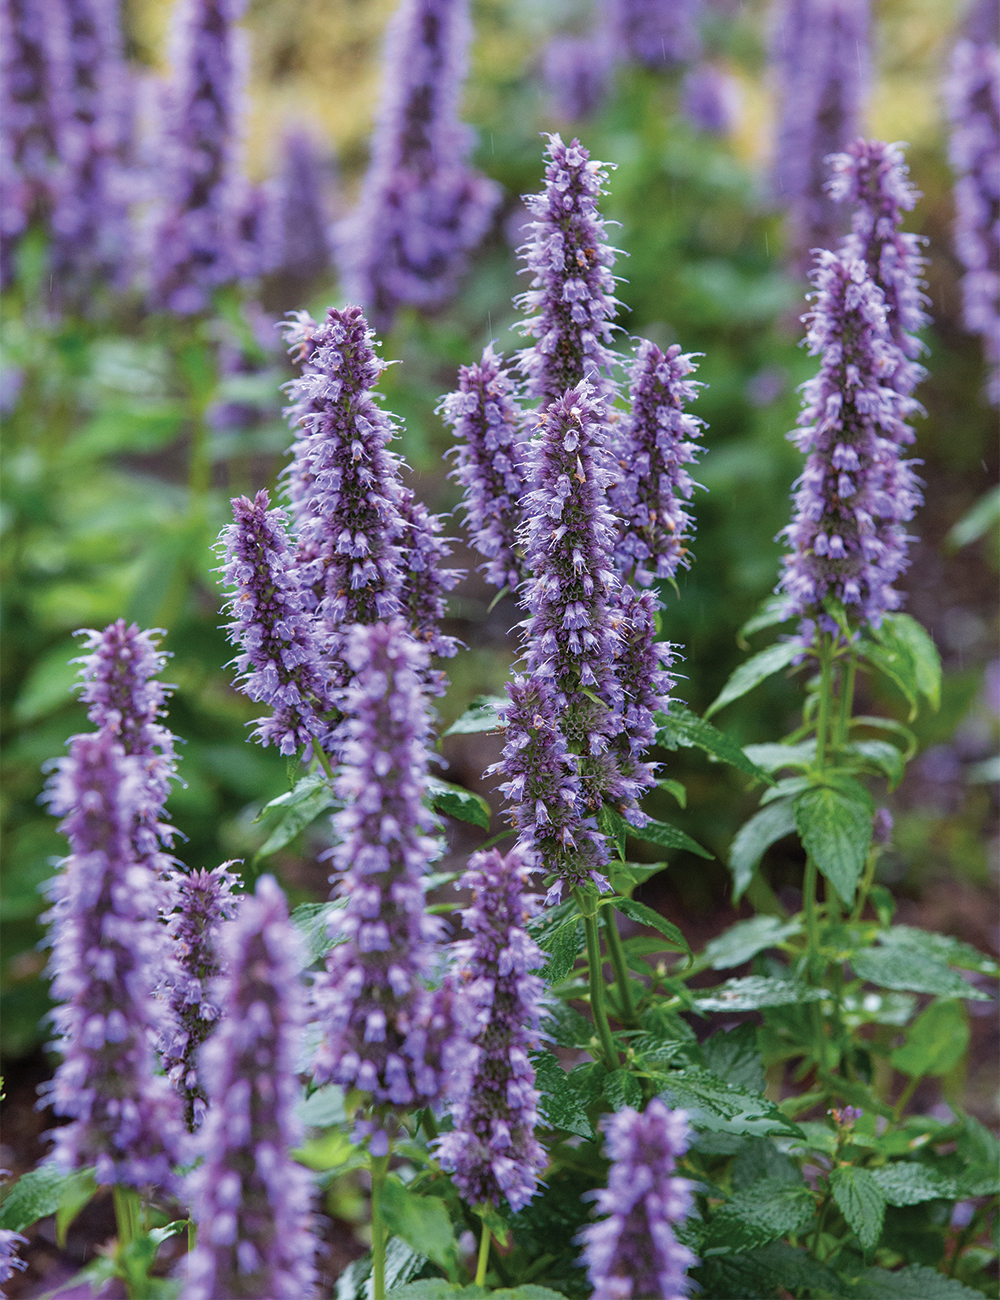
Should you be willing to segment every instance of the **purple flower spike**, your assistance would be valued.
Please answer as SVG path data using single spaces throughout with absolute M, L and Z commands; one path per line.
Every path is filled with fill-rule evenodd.
M 234 660 L 238 673 L 236 684 L 250 699 L 270 705 L 273 715 L 257 719 L 253 736 L 264 746 L 274 742 L 283 754 L 292 755 L 315 742 L 323 749 L 330 743 L 330 727 L 324 715 L 331 710 L 328 675 L 308 610 L 310 599 L 284 530 L 286 515 L 281 509 L 270 510 L 267 490 L 260 490 L 252 502 L 244 496 L 233 500 L 235 523 L 222 530 L 219 546 L 226 560 L 221 569 L 229 589 L 228 611 L 234 616 L 227 629 L 231 643 L 244 647 Z
M 611 504 L 624 523 L 616 548 L 616 560 L 619 571 L 646 587 L 656 578 L 673 578 L 679 566 L 689 567 L 687 546 L 694 521 L 683 503 L 690 500 L 696 485 L 684 466 L 695 463 L 700 450 L 691 439 L 700 438 L 704 422 L 684 410 L 685 405 L 696 397 L 699 384 L 687 377 L 697 369 L 692 356 L 673 344 L 665 353 L 653 343 L 641 340 L 631 369 L 629 411 L 615 431 L 614 452 L 620 471 L 610 493 Z
M 617 390 L 610 371 L 619 357 L 609 346 L 613 340 L 613 321 L 619 304 L 614 295 L 615 281 L 611 271 L 616 253 L 605 241 L 605 226 L 596 204 L 607 176 L 607 165 L 590 159 L 589 153 L 575 138 L 568 147 L 557 134 L 551 134 L 546 152 L 545 190 L 524 199 L 533 218 L 527 225 L 529 236 L 520 253 L 531 277 L 530 288 L 514 301 L 526 314 L 518 328 L 535 343 L 517 353 L 517 366 L 526 379 L 527 392 L 543 409 L 586 378 L 602 398 L 611 399 Z
M 738 125 L 743 99 L 740 84 L 734 76 L 718 65 L 710 62 L 703 62 L 693 67 L 685 76 L 681 90 L 681 105 L 685 116 L 695 129 L 722 137 L 730 135 Z
M 428 646 L 431 655 L 448 658 L 456 655 L 460 642 L 440 632 L 440 624 L 446 614 L 446 593 L 456 585 L 463 575 L 463 571 L 441 567 L 441 560 L 451 553 L 451 539 L 440 536 L 443 527 L 440 516 L 430 514 L 422 503 L 408 490 L 401 512 L 409 528 L 404 539 L 406 550 L 405 586 L 403 596 L 415 638 Z M 428 679 L 437 682 L 438 693 L 443 694 L 446 684 L 443 674 L 431 672 Z
M 473 545 L 488 562 L 483 567 L 487 581 L 496 587 L 516 589 L 521 580 L 521 560 L 515 531 L 519 515 L 518 503 L 525 490 L 525 445 L 520 434 L 521 414 L 514 381 L 491 344 L 484 350 L 481 363 L 459 368 L 459 388 L 442 399 L 440 409 L 444 422 L 452 428 L 458 445 L 452 449 L 457 463 L 452 475 L 463 486 L 467 526 Z
M 345 720 L 340 733 L 343 766 L 335 787 L 345 806 L 333 818 L 336 846 L 331 852 L 337 896 L 347 900 L 338 925 L 343 942 L 332 949 L 315 987 L 315 1000 L 323 1037 L 314 1066 L 318 1082 L 333 1080 L 369 1093 L 376 1105 L 406 1107 L 435 1098 L 440 1089 L 439 1075 L 425 1052 L 432 1000 L 424 985 L 440 923 L 424 911 L 422 879 L 436 852 L 433 817 L 423 806 L 427 778 L 429 717 L 421 686 L 428 666 L 427 648 L 413 640 L 403 620 L 351 628 L 344 652 L 354 676 L 343 701 Z
M 653 1296 L 666 1300 L 683 1300 L 692 1287 L 685 1271 L 699 1262 L 690 1250 L 677 1241 L 672 1225 L 683 1221 L 692 1210 L 691 1182 L 675 1175 L 676 1161 L 686 1151 L 691 1137 L 685 1112 L 669 1110 L 663 1102 L 654 1098 L 642 1114 L 628 1107 L 605 1119 L 606 1145 L 612 1161 L 607 1188 L 595 1193 L 599 1213 L 609 1216 L 585 1228 L 580 1235 L 585 1247 L 582 1254 L 593 1289 L 593 1300 L 641 1300 Z
M 924 309 L 929 301 L 921 289 L 926 260 L 921 251 L 922 237 L 899 231 L 904 211 L 912 210 L 919 195 L 908 179 L 908 170 L 900 146 L 879 141 L 858 140 L 829 160 L 833 174 L 826 187 L 835 201 L 855 204 L 852 232 L 841 247 L 848 257 L 863 260 L 873 281 L 883 291 L 889 332 L 901 355 L 891 382 L 896 391 L 909 396 L 927 373 L 915 360 L 925 348 L 915 334 L 931 320 Z
M 491 1204 L 498 1209 L 504 1199 L 516 1213 L 534 1197 L 547 1156 L 534 1135 L 538 1101 L 534 1071 L 527 1054 L 540 1046 L 540 1009 L 544 987 L 541 978 L 529 973 L 544 964 L 544 954 L 528 935 L 524 925 L 537 908 L 538 900 L 526 892 L 528 871 L 523 855 L 515 847 L 505 859 L 497 849 L 473 855 L 459 885 L 473 891 L 473 904 L 462 912 L 463 923 L 472 938 L 457 945 L 455 976 L 476 1008 L 475 1045 L 481 1050 L 474 1072 L 454 1096 L 453 1115 L 455 1128 L 440 1139 L 437 1152 L 443 1168 L 453 1172 L 456 1185 L 469 1205 Z
M 605 0 L 609 11 L 609 21 L 619 57 L 634 60 L 654 69 L 675 66 L 696 58 L 702 48 L 698 26 L 702 5 L 701 0 Z
M 654 766 L 642 761 L 642 753 L 652 745 L 656 734 L 655 712 L 669 710 L 669 693 L 677 683 L 671 673 L 677 648 L 668 643 L 656 640 L 656 614 L 658 602 L 651 591 L 637 593 L 628 583 L 622 587 L 619 609 L 620 623 L 616 665 L 616 672 L 624 697 L 622 729 L 615 741 L 622 777 L 632 782 L 624 815 L 635 825 L 645 824 L 645 817 L 635 805 L 644 792 L 655 784 Z
M 170 1185 L 172 1165 L 182 1157 L 184 1137 L 180 1101 L 165 1076 L 154 1074 L 153 1044 L 168 1032 L 166 1004 L 152 996 L 156 977 L 173 978 L 173 960 L 157 915 L 161 895 L 153 871 L 137 859 L 133 840 L 149 799 L 144 758 L 126 752 L 109 729 L 73 737 L 69 757 L 59 760 L 47 792 L 52 813 L 64 818 L 60 828 L 69 840 L 70 854 L 51 888 L 53 906 L 46 918 L 53 924 L 51 971 L 53 996 L 61 1004 L 53 1014 L 63 1058 L 48 1092 L 55 1114 L 70 1116 L 74 1122 L 55 1130 L 54 1161 L 70 1170 L 95 1163 L 98 1183 Z
M 282 163 L 278 191 L 278 204 L 281 233 L 280 271 L 297 285 L 307 286 L 330 270 L 331 248 L 328 230 L 329 222 L 325 190 L 327 180 L 316 143 L 306 130 L 294 129 L 286 132 L 282 144 Z
M 300 1091 L 295 1069 L 305 1015 L 305 992 L 300 979 L 300 937 L 289 921 L 285 897 L 272 876 L 259 879 L 255 895 L 244 897 L 237 919 L 223 932 L 222 961 L 227 973 L 214 985 L 213 996 L 224 1010 L 219 1030 L 203 1048 L 201 1063 L 210 1105 L 196 1144 L 205 1161 L 190 1177 L 194 1220 L 198 1228 L 197 1246 L 186 1259 L 184 1300 L 214 1300 L 218 1297 L 266 1297 L 270 1300 L 307 1300 L 315 1294 L 314 1237 L 311 1231 L 311 1175 L 289 1153 L 302 1142 L 302 1126 L 294 1114 Z
M 167 990 L 175 1022 L 162 1046 L 162 1062 L 172 1083 L 184 1099 L 188 1126 L 192 1131 L 201 1125 L 208 1099 L 197 1069 L 198 1052 L 203 1042 L 214 1032 L 222 1009 L 214 998 L 212 982 L 220 973 L 219 942 L 225 923 L 234 917 L 241 898 L 233 892 L 240 878 L 228 869 L 233 863 L 225 863 L 210 871 L 173 871 L 167 881 L 171 896 L 164 912 L 167 936 L 177 961 L 177 979 Z
M 428 311 L 439 307 L 452 297 L 470 254 L 485 234 L 500 196 L 499 186 L 469 167 L 467 160 L 473 141 L 471 130 L 459 121 L 458 113 L 471 33 L 467 0 L 402 0 L 387 32 L 382 102 L 372 145 L 371 161 L 356 212 L 342 225 L 339 259 L 349 297 L 363 303 L 377 329 L 388 330 L 400 305 L 411 305 Z
M 544 51 L 542 63 L 543 80 L 559 117 L 575 121 L 586 118 L 599 109 L 607 94 L 612 70 L 611 49 L 602 32 L 585 35 L 561 34 L 554 37 Z
M 803 636 L 812 640 L 812 619 L 825 631 L 836 632 L 836 623 L 820 610 L 826 595 L 839 599 L 856 620 L 877 626 L 884 612 L 900 607 L 902 596 L 891 584 L 907 566 L 905 526 L 922 500 L 911 463 L 900 459 L 900 444 L 912 441 L 912 432 L 905 427 L 905 417 L 919 408 L 916 402 L 888 386 L 898 367 L 899 351 L 889 335 L 882 291 L 872 282 L 862 261 L 821 250 L 812 275 L 814 305 L 806 317 L 809 354 L 823 357 L 818 375 L 803 386 L 804 398 L 799 431 L 789 436 L 807 456 L 806 467 L 796 485 L 794 519 L 783 534 L 794 546 L 779 587 L 790 597 L 790 612 L 804 615 Z

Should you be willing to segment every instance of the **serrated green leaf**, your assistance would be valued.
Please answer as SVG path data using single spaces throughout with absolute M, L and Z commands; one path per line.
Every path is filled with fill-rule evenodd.
M 674 925 L 647 906 L 634 900 L 615 898 L 609 903 L 617 910 L 637 923 L 655 928 L 666 940 L 663 947 L 685 952 L 690 954 L 691 950 L 681 931 Z
M 552 1000 L 542 1023 L 543 1030 L 557 1046 L 572 1048 L 585 1047 L 591 1042 L 594 1032 L 592 1025 L 584 1016 L 562 1000 Z
M 876 1246 L 882 1231 L 886 1205 L 886 1198 L 870 1171 L 851 1165 L 835 1167 L 830 1176 L 830 1190 L 834 1201 L 857 1236 L 866 1254 L 870 1254 Z
M 618 1111 L 627 1106 L 638 1108 L 642 1102 L 642 1089 L 638 1079 L 629 1070 L 619 1069 L 606 1074 L 603 1083 L 603 1094 L 614 1110 Z
M 904 746 L 903 752 L 904 762 L 909 762 L 917 752 L 918 746 L 918 741 L 911 729 L 897 720 L 869 715 L 860 715 L 850 719 L 850 729 L 861 727 L 888 732 L 899 737 Z
M 626 855 L 626 843 L 628 834 L 635 832 L 616 809 L 604 803 L 598 812 L 598 827 L 601 832 L 609 837 L 620 861 L 624 862 Z
M 489 829 L 491 814 L 490 806 L 483 797 L 463 787 L 432 777 L 427 777 L 428 799 L 432 807 L 436 810 L 457 819 Z
M 847 907 L 852 905 L 857 883 L 863 869 L 872 837 L 872 813 L 869 799 L 862 800 L 840 788 L 824 785 L 805 791 L 796 798 L 794 805 L 795 821 L 805 849 L 813 858 L 818 868 L 834 888 Z
M 73 1172 L 68 1174 L 49 1164 L 43 1164 L 23 1174 L 8 1190 L 0 1208 L 0 1228 L 20 1232 L 40 1219 L 56 1213 L 65 1189 L 75 1186 L 77 1175 Z
M 768 678 L 789 666 L 793 660 L 802 655 L 802 647 L 795 642 L 779 642 L 757 653 L 738 667 L 732 674 L 720 693 L 705 712 L 706 720 L 727 705 L 740 698 Z
M 893 612 L 885 615 L 879 628 L 873 633 L 883 646 L 905 647 L 912 659 L 915 683 L 918 690 L 936 712 L 940 708 L 942 677 L 942 668 L 940 656 L 934 641 L 923 625 L 910 615 L 902 612 Z
M 596 1135 L 586 1112 L 578 1080 L 564 1070 L 558 1058 L 547 1052 L 533 1054 L 532 1060 L 536 1073 L 536 1086 L 540 1094 L 539 1109 L 543 1120 L 551 1127 L 592 1139 Z
M 476 1286 L 465 1286 L 439 1278 L 428 1278 L 411 1282 L 387 1292 L 387 1297 L 391 1296 L 395 1300 L 481 1300 L 491 1294 L 485 1288 Z
M 773 1139 L 765 1138 L 744 1138 L 731 1170 L 731 1178 L 734 1191 L 742 1191 L 760 1183 L 763 1179 L 772 1179 L 801 1186 L 803 1179 L 801 1171 L 788 1155 L 778 1149 Z
M 260 817 L 277 813 L 278 820 L 267 840 L 256 853 L 255 858 L 259 859 L 275 854 L 325 811 L 340 804 L 327 779 L 323 775 L 318 782 L 313 780 L 317 773 L 303 779 L 288 796 L 278 796 L 288 801 L 280 805 L 276 799 L 262 809 Z M 306 782 L 310 783 L 307 788 L 303 788 Z
M 308 799 L 318 791 L 331 786 L 324 772 L 313 772 L 297 780 L 292 789 L 268 801 L 253 819 L 253 825 L 278 813 L 283 813 Z
M 970 1039 L 970 1031 L 967 1017 L 961 1003 L 951 1000 L 932 1002 L 917 1019 L 907 1033 L 905 1043 L 890 1054 L 890 1061 L 893 1067 L 910 1076 L 940 1076 L 946 1074 L 965 1055 Z
M 487 696 L 478 696 L 466 711 L 442 733 L 442 737 L 459 734 L 473 734 L 500 730 L 505 725 L 498 716 L 498 709 L 509 704 L 509 700 L 505 697 Z
M 888 1204 L 897 1207 L 912 1205 L 939 1198 L 954 1199 L 958 1193 L 955 1181 L 924 1165 L 909 1161 L 897 1161 L 872 1171 L 872 1176 L 882 1192 Z
M 733 1011 L 738 1012 L 756 1010 L 761 1008 L 800 1004 L 805 1002 L 818 1001 L 831 996 L 828 991 L 794 981 L 762 976 L 750 976 L 732 980 L 708 990 L 693 991 L 694 1007 L 701 1012 Z
M 665 1080 L 661 1095 L 671 1104 L 687 1111 L 696 1130 L 737 1135 L 766 1136 L 773 1134 L 800 1136 L 800 1130 L 763 1096 L 742 1086 L 728 1083 L 710 1070 L 691 1066 L 682 1070 L 670 1071 Z
M 807 768 L 815 762 L 816 752 L 816 740 L 808 740 L 795 745 L 778 743 L 755 744 L 744 746 L 744 752 L 762 769 L 771 773 L 787 768 Z
M 794 1248 L 782 1241 L 776 1241 L 753 1251 L 723 1254 L 706 1262 L 703 1271 L 705 1297 L 724 1297 L 728 1300 L 755 1300 L 774 1295 L 779 1287 L 788 1292 L 805 1292 L 815 1296 L 833 1297 L 842 1300 L 846 1289 L 842 1279 L 828 1267 L 812 1259 L 806 1251 Z
M 882 1268 L 871 1268 L 856 1280 L 849 1294 L 852 1300 L 981 1300 L 983 1293 L 969 1289 L 956 1280 L 924 1265 L 913 1264 L 892 1272 Z
M 765 1178 L 744 1191 L 736 1194 L 722 1206 L 711 1220 L 705 1242 L 706 1247 L 726 1246 L 738 1252 L 765 1245 L 774 1240 L 800 1231 L 814 1216 L 815 1204 L 812 1194 L 804 1184 L 790 1182 L 781 1178 Z
M 295 908 L 291 916 L 292 923 L 302 932 L 305 943 L 306 954 L 306 964 L 310 965 L 322 958 L 339 942 L 330 936 L 328 927 L 331 917 L 346 906 L 347 899 L 343 898 L 324 903 L 310 903 L 302 904 Z
M 677 827 L 651 818 L 642 828 L 629 826 L 629 833 L 642 841 L 659 845 L 663 847 L 682 849 L 708 860 L 714 860 L 714 855 Z
M 421 1196 L 410 1190 L 397 1177 L 389 1175 L 383 1185 L 382 1208 L 388 1229 L 415 1250 L 419 1250 L 447 1273 L 453 1281 L 456 1277 L 459 1269 L 457 1244 L 451 1220 L 442 1200 L 434 1196 Z
M 888 741 L 870 740 L 855 741 L 843 747 L 840 752 L 845 758 L 861 760 L 865 766 L 872 767 L 888 777 L 890 790 L 894 790 L 902 779 L 905 772 L 905 764 L 903 756 L 898 747 Z
M 398 1237 L 390 1237 L 387 1243 L 385 1257 L 385 1290 L 399 1296 L 405 1286 L 427 1264 L 427 1257 L 412 1248 Z M 370 1251 L 365 1257 L 355 1261 L 342 1271 L 336 1285 L 336 1300 L 373 1300 L 372 1260 Z M 429 1279 L 429 1281 L 452 1287 L 442 1279 Z
M 706 1065 L 709 1069 L 727 1082 L 739 1085 L 761 1094 L 765 1086 L 765 1076 L 763 1062 L 757 1044 L 756 1025 L 745 1023 L 728 1030 L 720 1030 L 703 1043 L 702 1050 Z
M 657 780 L 657 787 L 664 790 L 673 795 L 679 805 L 682 809 L 686 808 L 687 798 L 687 793 L 686 788 L 682 782 L 671 779 L 661 778 Z
M 962 998 L 976 1000 L 989 1000 L 988 995 L 970 984 L 946 965 L 927 954 L 914 951 L 900 946 L 867 949 L 851 954 L 849 959 L 857 977 L 886 988 L 933 994 L 948 998 Z
M 918 928 L 904 925 L 897 925 L 879 934 L 879 940 L 883 947 L 896 946 L 924 953 L 936 961 L 942 961 L 954 966 L 994 977 L 1000 976 L 1000 965 L 994 960 L 979 951 L 971 945 L 949 935 L 925 931 Z
M 733 879 L 733 903 L 737 903 L 749 885 L 764 854 L 770 846 L 796 830 L 796 823 L 791 800 L 780 800 L 766 805 L 745 823 L 732 842 L 729 854 L 729 864 Z
M 576 917 L 569 920 L 556 930 L 547 935 L 544 943 L 539 945 L 549 956 L 549 960 L 541 971 L 542 978 L 552 985 L 560 983 L 568 976 L 585 945 L 585 940 L 580 918 Z
M 658 712 L 654 717 L 657 727 L 656 744 L 673 751 L 682 747 L 700 748 L 713 759 L 722 761 L 769 784 L 771 780 L 766 773 L 750 760 L 735 740 L 683 705 L 672 702 L 669 713 Z
M 741 643 L 748 637 L 756 632 L 780 625 L 790 619 L 789 607 L 790 603 L 786 597 L 771 596 L 764 601 L 756 613 L 741 626 L 737 633 L 737 642 Z
M 778 917 L 761 915 L 736 924 L 708 943 L 698 959 L 698 964 L 717 970 L 728 969 L 742 964 L 760 952 L 778 945 L 801 930 L 801 923 L 797 920 L 783 921 Z
M 957 1139 L 957 1152 L 965 1167 L 959 1181 L 959 1194 L 965 1196 L 995 1195 L 1000 1193 L 1000 1143 L 992 1132 L 972 1116 L 966 1115 L 963 1119 L 963 1128 Z

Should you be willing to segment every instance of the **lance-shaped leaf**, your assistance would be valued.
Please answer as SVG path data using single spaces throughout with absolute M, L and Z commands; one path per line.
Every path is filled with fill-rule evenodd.
M 788 666 L 803 653 L 801 645 L 795 642 L 779 642 L 759 652 L 735 669 L 720 693 L 705 712 L 706 719 L 747 693 L 759 684 Z
M 491 810 L 486 800 L 481 796 L 463 787 L 428 776 L 427 781 L 428 802 L 436 810 L 457 819 L 488 829 L 490 824 Z
M 657 725 L 656 744 L 671 750 L 685 747 L 702 749 L 712 759 L 725 762 L 754 777 L 770 784 L 770 779 L 767 773 L 749 758 L 743 748 L 732 738 L 683 705 L 672 702 L 669 713 L 658 712 L 654 717 Z
M 770 846 L 796 830 L 796 821 L 792 802 L 786 798 L 766 805 L 744 824 L 734 839 L 730 849 L 729 863 L 733 878 L 733 903 L 737 903 L 749 885 L 764 854 Z
M 834 1201 L 857 1236 L 866 1254 L 874 1250 L 882 1231 L 886 1205 L 886 1197 L 871 1173 L 865 1169 L 848 1165 L 835 1168 L 830 1177 L 830 1188 Z
M 847 907 L 852 905 L 857 882 L 863 869 L 871 841 L 873 808 L 871 798 L 859 783 L 849 779 L 831 785 L 815 786 L 798 795 L 794 804 L 795 821 L 805 848 Z

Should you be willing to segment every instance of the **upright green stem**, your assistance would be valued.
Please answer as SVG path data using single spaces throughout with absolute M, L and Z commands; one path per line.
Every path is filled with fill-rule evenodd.
M 880 855 L 880 848 L 876 845 L 869 851 L 862 877 L 850 918 L 851 922 L 855 923 L 860 920 L 862 913 L 873 883 L 877 862 Z
M 836 742 L 838 748 L 847 744 L 849 737 L 849 726 L 853 708 L 853 702 L 857 665 L 856 653 L 852 649 L 843 669 Z
M 829 737 L 829 727 L 832 703 L 832 683 L 831 638 L 825 633 L 821 635 L 819 651 L 821 677 L 816 730 L 816 766 L 819 773 L 825 769 L 826 749 Z
M 619 1062 L 607 1017 L 604 1001 L 604 985 L 596 903 L 579 889 L 574 889 L 574 896 L 584 921 L 587 951 L 591 1008 L 606 1067 L 610 1070 L 618 1069 Z
M 623 946 L 612 909 L 608 907 L 603 911 L 604 927 L 609 955 L 615 977 L 621 1009 L 622 1024 L 631 1029 L 638 1028 L 639 1024 L 632 998 L 631 985 Z
M 118 1234 L 119 1248 L 125 1248 L 136 1239 L 140 1231 L 140 1209 L 138 1195 L 136 1189 L 115 1183 L 113 1187 L 113 1200 Z
M 389 1155 L 381 1157 L 370 1157 L 371 1171 L 372 1247 L 373 1271 L 373 1300 L 385 1300 L 385 1261 L 387 1241 L 387 1232 L 382 1210 L 382 1198 L 389 1161 Z
M 485 1285 L 491 1242 L 491 1232 L 484 1222 L 480 1241 L 475 1280 L 475 1285 L 481 1287 Z

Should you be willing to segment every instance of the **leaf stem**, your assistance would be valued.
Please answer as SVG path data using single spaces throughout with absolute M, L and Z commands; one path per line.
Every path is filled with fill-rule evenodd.
M 481 1287 L 485 1285 L 492 1235 L 490 1230 L 484 1222 L 480 1241 L 475 1280 L 475 1285 Z
M 625 955 L 615 916 L 611 907 L 606 907 L 603 911 L 604 930 L 609 955 L 614 974 L 621 1007 L 621 1021 L 629 1029 L 639 1028 L 639 1023 L 632 998 L 630 983 Z
M 382 1199 L 389 1159 L 388 1155 L 380 1157 L 370 1156 L 371 1176 L 372 1251 L 373 1300 L 385 1300 L 385 1263 L 387 1240 L 386 1227 L 382 1211 Z
M 608 1022 L 604 1001 L 604 985 L 597 914 L 597 910 L 591 898 L 578 889 L 573 889 L 574 896 L 584 921 L 587 951 L 591 1009 L 606 1068 L 610 1071 L 617 1069 L 619 1062 Z
M 842 673 L 842 679 L 836 740 L 836 745 L 838 749 L 845 745 L 848 740 L 851 715 L 852 715 L 857 665 L 857 656 L 852 647 Z

